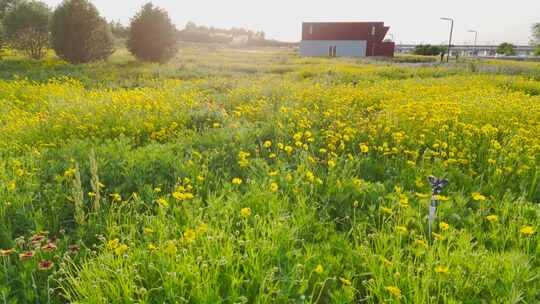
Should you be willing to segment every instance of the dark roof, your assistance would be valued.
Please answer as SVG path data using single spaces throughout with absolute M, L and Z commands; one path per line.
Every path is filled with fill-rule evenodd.
M 362 40 L 382 42 L 390 27 L 384 25 L 384 22 L 304 22 L 302 28 L 302 40 Z M 374 31 L 375 35 L 372 34 Z

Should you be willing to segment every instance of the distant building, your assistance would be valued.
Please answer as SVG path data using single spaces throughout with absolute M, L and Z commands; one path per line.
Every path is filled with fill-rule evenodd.
M 311 22 L 302 24 L 302 41 L 300 47 L 300 55 L 318 57 L 324 56 L 337 57 L 355 57 L 380 56 L 393 57 L 395 44 L 392 42 L 387 42 L 383 41 L 389 29 L 383 22 L 333 22 L 329 23 Z

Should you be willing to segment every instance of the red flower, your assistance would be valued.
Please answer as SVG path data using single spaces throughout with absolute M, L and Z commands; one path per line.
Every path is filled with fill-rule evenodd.
M 30 240 L 31 244 L 32 242 L 33 244 L 42 242 L 45 238 L 45 236 L 40 234 L 36 234 L 38 235 L 34 235 Z
M 21 261 L 25 261 L 31 259 L 34 255 L 35 254 L 31 251 L 27 251 L 29 252 L 20 253 L 19 256 L 19 258 Z
M 45 260 L 41 260 L 38 265 L 38 269 L 42 271 L 50 270 L 54 265 L 55 264 L 51 261 Z
M 47 243 L 47 244 L 41 247 L 41 249 L 45 252 L 52 252 L 56 250 L 57 248 L 57 246 L 53 243 Z
M 10 255 L 14 253 L 16 251 L 13 249 L 0 249 L 0 256 L 4 256 L 5 257 Z

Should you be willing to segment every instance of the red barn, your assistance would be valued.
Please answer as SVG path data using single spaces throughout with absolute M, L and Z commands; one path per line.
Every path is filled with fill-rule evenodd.
M 380 56 L 393 57 L 395 45 L 393 42 L 385 42 L 383 41 L 390 27 L 384 25 L 384 22 L 330 22 L 328 23 L 314 22 L 303 23 L 302 30 L 302 40 L 300 48 L 300 52 L 302 56 L 360 57 L 371 56 Z

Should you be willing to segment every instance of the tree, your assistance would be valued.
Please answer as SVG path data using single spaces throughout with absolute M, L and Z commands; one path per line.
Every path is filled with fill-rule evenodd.
M 18 3 L 21 1 L 19 0 L 0 0 L 0 21 L 4 18 L 5 14 Z
M 127 39 L 129 35 L 129 28 L 128 28 L 120 23 L 120 22 L 111 21 L 109 24 L 109 26 L 111 30 L 112 35 L 117 39 Z
M 58 56 L 65 60 L 75 64 L 107 59 L 114 52 L 112 35 L 106 20 L 100 16 L 95 6 L 87 0 L 64 0 L 60 6 L 54 11 L 51 26 L 52 46 Z
M 4 20 L 5 35 L 7 40 L 12 47 L 21 51 L 35 59 L 41 59 L 46 53 L 49 43 L 49 27 L 50 9 L 46 4 L 36 1 L 26 1 L 20 3 L 7 11 Z
M 4 44 L 4 32 L 2 24 L 0 22 L 0 59 L 2 56 Z
M 417 55 L 436 56 L 446 51 L 446 48 L 442 46 L 431 45 L 429 44 L 424 45 L 420 44 L 415 46 L 413 53 Z
M 157 7 L 150 3 L 146 3 L 138 14 L 132 18 L 127 46 L 130 52 L 138 59 L 144 61 L 163 63 L 171 59 L 178 52 L 177 31 L 169 17 L 167 12 Z
M 532 39 L 531 43 L 534 45 L 540 45 L 540 23 L 537 23 L 532 26 Z
M 501 43 L 497 48 L 496 52 L 497 54 L 501 54 L 507 56 L 511 56 L 516 54 L 514 45 L 510 43 L 504 42 L 505 43 Z

